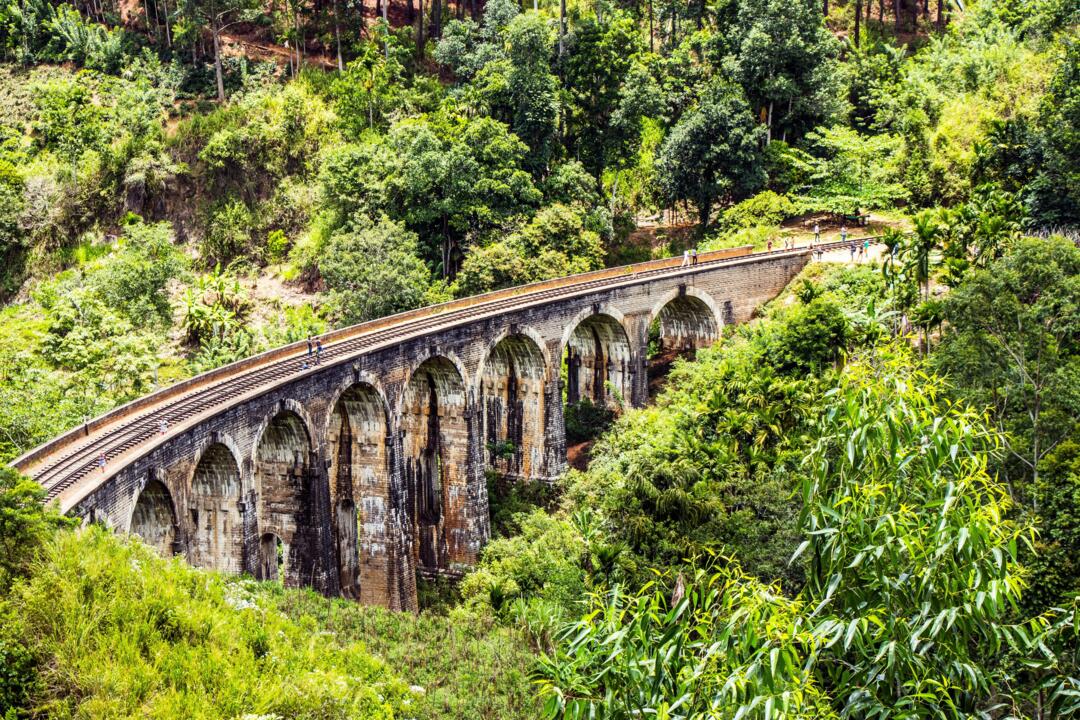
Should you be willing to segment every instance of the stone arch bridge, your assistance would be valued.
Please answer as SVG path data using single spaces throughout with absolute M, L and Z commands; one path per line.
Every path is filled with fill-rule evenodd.
M 114 410 L 22 456 L 14 466 L 41 483 L 63 512 L 139 535 L 162 552 L 180 554 L 195 565 L 271 578 L 398 609 L 416 608 L 416 573 L 452 573 L 474 562 L 489 533 L 486 471 L 530 481 L 556 477 L 567 464 L 563 405 L 585 397 L 602 404 L 646 402 L 649 337 L 669 347 L 696 348 L 717 339 L 725 325 L 744 321 L 785 287 L 810 259 L 806 249 L 751 254 L 749 247 L 701 254 L 698 265 L 683 268 L 678 257 L 547 281 L 405 313 L 326 334 L 320 364 L 309 364 L 305 342 L 282 347 L 176 384 Z

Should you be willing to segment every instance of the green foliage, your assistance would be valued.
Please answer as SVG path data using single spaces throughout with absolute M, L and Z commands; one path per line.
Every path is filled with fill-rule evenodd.
M 385 216 L 377 224 L 360 215 L 353 223 L 333 234 L 327 243 L 319 263 L 319 270 L 325 280 L 342 321 L 346 324 L 357 323 L 421 306 L 431 282 L 430 273 L 418 257 L 416 235 Z
M 521 529 L 517 535 L 492 540 L 484 549 L 482 559 L 476 570 L 467 575 L 461 582 L 460 589 L 467 608 L 475 613 L 482 609 L 504 615 L 521 609 L 513 604 L 515 598 L 527 598 L 530 603 L 544 603 L 573 612 L 580 610 L 579 602 L 585 589 L 585 574 L 584 569 L 588 548 L 577 528 L 564 517 L 537 509 L 526 514 L 522 513 L 516 519 Z
M 818 437 L 802 487 L 802 524 L 809 537 L 799 549 L 810 556 L 805 596 L 816 636 L 825 644 L 817 667 L 843 716 L 942 713 L 947 717 L 969 717 L 997 684 L 993 667 L 984 662 L 986 651 L 1002 646 L 998 628 L 1014 607 L 1024 584 L 1017 560 L 1021 529 L 1007 519 L 1010 503 L 1003 487 L 986 472 L 997 439 L 975 411 L 938 402 L 941 382 L 919 370 L 902 352 L 850 366 L 818 427 Z
M 888 208 L 907 199 L 907 192 L 901 183 L 900 162 L 901 141 L 898 137 L 886 134 L 867 137 L 850 128 L 842 126 L 820 129 L 808 134 L 807 139 L 819 157 L 812 161 L 814 170 L 810 180 L 813 185 L 812 196 L 825 200 L 838 211 L 849 212 L 856 209 Z
M 945 299 L 945 312 L 950 328 L 934 358 L 935 365 L 955 379 L 958 393 L 974 406 L 990 408 L 997 427 L 1008 439 L 1002 470 L 1018 501 L 1031 502 L 1029 484 L 1038 481 L 1039 467 L 1046 455 L 1077 432 L 1080 410 L 1076 379 L 1080 376 L 1080 323 L 1080 252 L 1073 243 L 1062 238 L 1034 239 L 1019 240 L 1010 252 L 981 270 L 971 270 L 964 282 Z
M 796 206 L 788 197 L 766 190 L 752 197 L 735 204 L 725 210 L 720 219 L 719 226 L 725 230 L 736 230 L 758 226 L 772 226 L 777 225 L 796 214 Z
M 603 266 L 604 247 L 598 234 L 587 227 L 593 218 L 580 207 L 557 204 L 540 209 L 531 220 L 504 240 L 476 249 L 468 254 L 454 283 L 456 295 L 466 296 L 501 288 L 598 269 Z
M 136 540 L 121 539 L 108 530 L 94 527 L 79 532 L 57 534 L 45 547 L 29 578 L 16 585 L 0 603 L 0 616 L 12 617 L 23 632 L 23 642 L 38 664 L 41 681 L 29 705 L 46 709 L 46 717 L 235 717 L 249 712 L 303 718 L 391 718 L 409 697 L 407 687 L 357 644 L 346 644 L 316 631 L 314 621 L 290 621 L 270 605 L 250 580 L 231 580 L 162 558 Z
M 849 344 L 849 328 L 847 318 L 838 304 L 828 298 L 812 298 L 808 304 L 801 304 L 787 314 L 777 332 L 769 334 L 766 339 L 767 353 L 771 364 L 782 373 L 810 372 L 817 373 L 839 361 Z
M 72 527 L 75 521 L 61 515 L 52 507 L 44 504 L 45 492 L 41 486 L 6 466 L 0 466 L 0 550 L 0 597 L 9 590 L 15 580 L 25 577 L 39 553 L 57 530 Z
M 697 205 L 702 231 L 708 226 L 712 205 L 715 199 L 738 200 L 758 190 L 764 182 L 760 144 L 764 132 L 755 123 L 749 107 L 738 86 L 715 81 L 703 93 L 699 104 L 684 115 L 672 130 L 661 148 L 657 162 L 658 179 L 668 201 L 691 200 Z
M 824 124 L 837 112 L 836 103 L 838 79 L 835 64 L 839 44 L 829 33 L 821 19 L 821 6 L 813 0 L 738 0 L 735 12 L 738 20 L 732 24 L 730 35 L 717 37 L 717 49 L 743 89 L 753 114 L 768 124 L 770 138 L 794 142 L 817 125 Z
M 574 403 L 567 404 L 564 409 L 565 428 L 567 443 L 572 444 L 577 444 L 594 440 L 610 426 L 615 416 L 614 411 L 604 405 L 597 405 L 586 397 Z
M 566 718 L 654 713 L 669 717 L 702 717 L 720 707 L 723 716 L 764 717 L 973 716 L 1011 685 L 985 657 L 1008 646 L 1030 655 L 1037 652 L 1029 636 L 1003 627 L 1024 585 L 1017 556 L 1023 530 L 1007 519 L 1010 505 L 1003 487 L 987 474 L 987 460 L 997 438 L 970 409 L 939 402 L 940 381 L 923 373 L 904 348 L 879 350 L 846 367 L 810 422 L 816 435 L 805 461 L 792 464 L 800 483 L 802 542 L 791 557 L 806 556 L 806 583 L 794 599 L 741 573 L 737 559 L 723 559 L 721 571 L 695 569 L 629 596 L 618 587 L 594 597 L 591 611 L 559 633 L 557 650 L 543 658 L 540 671 L 548 716 Z M 697 461 L 688 468 L 709 467 Z
M 593 594 L 588 615 L 561 631 L 558 651 L 542 658 L 538 682 L 545 697 L 545 718 L 614 718 L 652 716 L 671 718 L 727 717 L 807 719 L 835 717 L 810 674 L 802 669 L 807 633 L 790 634 L 800 607 L 773 589 L 741 573 L 736 562 L 712 571 L 696 570 L 689 577 L 665 575 L 632 594 L 617 586 L 606 594 Z
M 278 590 L 277 608 L 303 627 L 314 627 L 354 647 L 363 647 L 380 658 L 395 673 L 408 681 L 415 691 L 413 696 L 402 701 L 394 716 L 422 720 L 438 720 L 442 718 L 498 718 L 502 720 L 533 720 L 540 709 L 528 676 L 534 658 L 519 630 L 491 624 L 489 619 L 458 613 L 448 616 L 425 611 L 418 615 L 362 606 L 352 601 L 327 599 L 310 591 Z

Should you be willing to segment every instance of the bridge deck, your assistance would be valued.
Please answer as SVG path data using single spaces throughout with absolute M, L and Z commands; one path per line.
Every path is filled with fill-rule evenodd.
M 684 268 L 679 257 L 608 269 L 509 289 L 421 309 L 338 330 L 321 336 L 324 342 L 321 366 L 300 369 L 307 352 L 306 342 L 295 343 L 213 370 L 128 403 L 23 455 L 12 464 L 46 488 L 48 500 L 60 500 L 61 510 L 68 510 L 99 483 L 131 461 L 189 427 L 232 406 L 330 366 L 349 362 L 372 350 L 474 320 L 554 300 L 658 278 L 699 273 L 722 264 L 742 263 L 766 256 L 809 253 L 808 247 L 752 254 L 748 247 L 700 254 L 697 266 Z M 96 482 L 80 482 L 95 475 L 99 456 L 105 455 L 107 466 Z M 823 250 L 837 250 L 849 244 L 836 242 L 820 245 Z M 168 430 L 163 436 L 159 429 L 162 419 L 168 423 Z

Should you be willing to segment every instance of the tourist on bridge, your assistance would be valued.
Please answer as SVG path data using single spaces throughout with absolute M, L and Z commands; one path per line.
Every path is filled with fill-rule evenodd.
M 104 453 L 100 453 L 97 460 L 97 464 L 102 474 L 104 474 L 106 466 L 106 458 Z
M 315 364 L 319 365 L 321 361 L 321 356 L 323 349 L 321 339 L 316 339 L 315 346 L 316 344 L 315 357 Z
M 696 266 L 698 263 L 698 252 L 696 247 L 690 249 L 691 263 L 692 266 Z
M 820 225 L 816 221 L 813 227 L 814 239 L 814 243 L 816 244 L 820 242 Z
M 841 238 L 841 242 L 846 242 L 848 233 L 846 226 L 841 226 L 840 232 Z
M 307 339 L 307 351 L 308 357 L 312 355 L 314 350 L 312 337 L 310 334 Z
M 851 261 L 854 262 L 855 260 L 857 249 L 856 244 L 853 240 L 849 247 L 850 251 Z
M 767 241 L 767 252 L 771 252 L 773 248 L 773 243 L 771 239 Z
M 160 435 L 166 435 L 168 428 L 168 423 L 166 419 L 161 419 L 158 424 L 159 430 Z
M 684 252 L 681 267 L 685 267 L 690 266 L 690 250 L 685 248 Z

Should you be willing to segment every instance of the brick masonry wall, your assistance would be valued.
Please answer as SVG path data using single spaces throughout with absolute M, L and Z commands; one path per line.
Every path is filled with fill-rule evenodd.
M 403 610 L 416 609 L 415 572 L 425 562 L 447 572 L 473 563 L 490 533 L 485 471 L 488 467 L 529 480 L 551 479 L 566 469 L 560 364 L 576 329 L 594 315 L 604 315 L 604 325 L 626 334 L 621 340 L 599 332 L 602 342 L 616 344 L 606 370 L 634 406 L 647 400 L 646 357 L 649 325 L 669 303 L 667 328 L 676 337 L 710 341 L 724 325 L 749 321 L 758 307 L 778 294 L 808 261 L 808 253 L 752 257 L 729 265 L 688 269 L 675 277 L 654 278 L 538 304 L 448 327 L 329 366 L 270 392 L 224 409 L 192 428 L 164 439 L 122 469 L 114 469 L 72 508 L 72 514 L 125 531 L 136 530 L 164 551 L 176 552 L 203 566 L 259 574 L 272 566 L 273 535 L 283 542 L 285 582 Z M 517 458 L 493 459 L 487 445 L 490 436 L 504 440 L 515 432 Z M 433 555 L 421 558 L 420 531 L 429 532 Z M 422 523 L 415 510 L 426 502 L 438 511 Z M 417 480 L 420 465 L 440 476 L 424 485 Z M 434 501 L 418 497 L 425 488 L 439 495 Z M 508 377 L 507 367 L 521 368 L 516 378 Z M 341 543 L 358 543 L 356 555 Z M 428 436 L 437 425 L 438 441 Z M 438 423 L 431 424 L 433 402 Z

